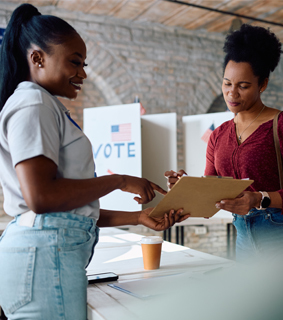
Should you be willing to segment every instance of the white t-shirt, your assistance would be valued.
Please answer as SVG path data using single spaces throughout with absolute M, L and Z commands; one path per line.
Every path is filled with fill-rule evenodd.
M 7 101 L 4 107 L 0 113 L 0 181 L 3 189 L 4 199 L 4 210 L 8 215 L 13 216 L 23 213 L 29 210 L 21 192 L 20 186 L 15 169 L 16 164 L 20 162 L 37 156 L 42 155 L 52 160 L 58 166 L 57 175 L 58 178 L 78 179 L 86 179 L 94 177 L 95 166 L 93 158 L 91 143 L 82 131 L 74 125 L 66 115 L 67 110 L 59 100 L 37 84 L 26 81 L 19 84 L 14 93 Z M 97 219 L 99 218 L 99 201 L 96 200 L 82 207 L 75 209 L 69 212 L 81 215 L 88 216 Z

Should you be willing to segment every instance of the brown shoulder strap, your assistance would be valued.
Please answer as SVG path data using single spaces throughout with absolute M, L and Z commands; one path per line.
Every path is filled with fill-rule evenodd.
M 274 117 L 273 124 L 273 135 L 275 147 L 277 159 L 278 168 L 280 185 L 280 189 L 283 189 L 283 177 L 282 162 L 282 158 L 280 150 L 280 145 L 277 128 L 278 126 L 278 120 L 279 114 L 282 112 L 280 112 Z

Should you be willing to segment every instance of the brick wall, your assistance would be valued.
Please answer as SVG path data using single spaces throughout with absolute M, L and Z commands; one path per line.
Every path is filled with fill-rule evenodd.
M 212 104 L 221 94 L 222 63 L 223 57 L 222 49 L 225 36 L 221 34 L 187 30 L 171 27 L 166 27 L 158 24 L 130 22 L 109 17 L 88 15 L 80 13 L 46 7 L 39 10 L 43 13 L 58 15 L 66 20 L 76 28 L 86 42 L 88 53 L 87 61 L 89 65 L 86 69 L 88 77 L 78 98 L 74 101 L 61 100 L 71 112 L 73 118 L 82 126 L 83 122 L 83 108 L 108 105 L 133 103 L 135 96 L 139 97 L 148 114 L 173 112 L 177 112 L 178 127 L 177 131 L 178 147 L 178 169 L 183 167 L 183 159 L 182 116 L 187 115 L 206 113 Z M 186 226 L 187 244 L 192 247 L 223 256 L 223 230 L 219 230 L 217 237 L 212 229 L 205 236 L 196 236 Z M 263 100 L 267 105 L 281 109 L 283 105 L 283 95 L 281 91 L 283 72 L 282 74 L 283 61 L 272 76 L 269 87 L 263 95 Z M 6 2 L 0 5 L 0 27 L 5 27 L 9 16 L 16 5 Z M 2 203 L 2 195 L 0 190 L 0 215 L 3 214 Z

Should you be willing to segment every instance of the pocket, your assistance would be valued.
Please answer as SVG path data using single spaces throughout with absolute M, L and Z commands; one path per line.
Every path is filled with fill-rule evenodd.
M 280 213 L 269 213 L 266 215 L 266 219 L 269 219 L 271 223 L 278 225 L 282 225 L 283 227 L 283 215 Z
M 0 247 L 0 304 L 6 314 L 14 313 L 16 310 L 30 302 L 31 302 L 32 298 L 33 276 L 34 272 L 36 248 L 34 247 L 19 247 L 15 248 L 9 247 Z
M 71 228 L 67 229 L 59 229 L 58 247 L 63 251 L 67 251 L 74 250 L 78 249 L 80 246 L 84 245 L 92 239 L 92 234 L 87 231 L 86 231 L 82 229 Z M 61 234 L 62 236 L 59 235 Z

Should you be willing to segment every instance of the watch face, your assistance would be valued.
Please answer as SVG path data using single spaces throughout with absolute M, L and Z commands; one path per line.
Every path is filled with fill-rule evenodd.
M 264 197 L 261 203 L 262 208 L 266 208 L 270 205 L 271 201 L 270 198 L 266 197 Z

